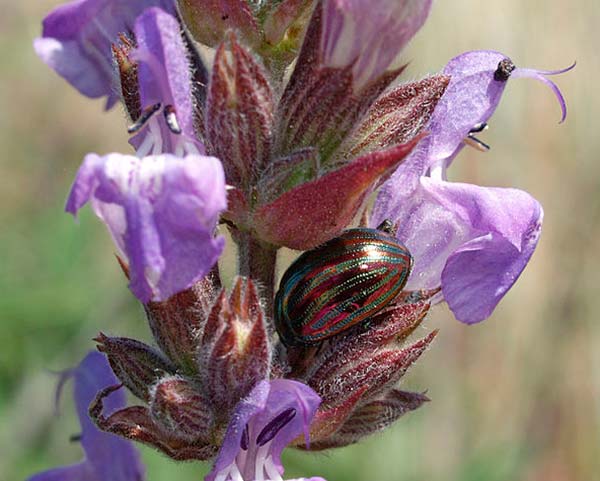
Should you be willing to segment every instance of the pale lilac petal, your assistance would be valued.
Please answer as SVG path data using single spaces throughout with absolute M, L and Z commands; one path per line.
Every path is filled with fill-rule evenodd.
M 110 108 L 117 99 L 114 87 L 114 74 L 111 44 L 116 42 L 120 33 L 131 33 L 134 19 L 146 8 L 157 4 L 168 10 L 174 11 L 173 0 L 132 0 L 125 2 L 117 0 L 74 0 L 56 8 L 44 19 L 42 36 L 34 41 L 34 49 L 41 59 L 76 88 L 84 95 L 94 98 L 107 96 L 106 108 Z
M 344 67 L 354 64 L 353 69 L 355 86 L 358 90 L 383 73 L 423 24 L 429 13 L 431 6 L 431 0 L 380 0 L 374 3 L 362 0 L 325 0 L 323 8 L 323 28 L 321 41 L 322 61 L 326 67 Z
M 178 123 L 183 133 L 190 139 L 195 139 L 194 122 L 194 113 L 191 71 L 187 50 L 183 40 L 181 27 L 175 17 L 158 8 L 149 8 L 136 21 L 134 30 L 138 47 L 134 55 L 139 64 L 138 76 L 140 89 L 142 108 L 158 103 L 165 105 L 172 105 L 175 109 Z
M 237 405 L 212 471 L 206 476 L 205 481 L 214 481 L 217 477 L 228 476 L 232 466 L 240 473 L 243 480 L 248 481 L 255 479 L 256 466 L 267 465 L 282 475 L 284 470 L 280 458 L 283 449 L 302 433 L 308 441 L 310 423 L 321 401 L 318 395 L 309 387 L 299 382 L 287 379 L 277 379 L 272 381 L 263 381 L 256 385 L 249 395 Z M 257 438 L 269 423 L 288 410 L 294 410 L 295 414 L 290 421 L 279 429 L 272 440 L 260 447 L 257 443 Z M 242 448 L 242 438 L 246 432 L 248 437 L 246 449 Z M 310 478 L 316 481 L 323 478 Z M 224 477 L 229 481 L 233 477 Z M 263 468 L 258 470 L 263 474 Z
M 95 212 L 106 224 L 120 252 L 129 262 L 131 291 L 142 301 L 163 300 L 188 287 L 205 275 L 215 263 L 224 246 L 224 238 L 213 236 L 220 213 L 227 207 L 223 171 L 218 159 L 196 155 L 179 158 L 168 154 L 143 158 L 113 153 L 103 157 L 90 153 L 80 168 L 65 209 L 74 215 L 85 202 L 90 201 Z
M 144 468 L 138 451 L 131 442 L 112 434 L 103 432 L 97 429 L 90 419 L 88 413 L 89 406 L 100 390 L 108 386 L 119 384 L 110 367 L 105 356 L 97 352 L 90 352 L 78 366 L 66 375 L 74 378 L 74 395 L 81 427 L 81 443 L 85 453 L 85 460 L 74 465 L 52 469 L 32 476 L 28 481 L 97 481 L 101 480 L 122 481 L 142 481 L 145 477 Z M 110 413 L 125 406 L 126 398 L 124 391 L 120 390 L 110 395 L 105 401 L 106 411 Z
M 427 163 L 428 167 L 437 162 L 452 158 L 460 147 L 472 128 L 479 123 L 486 122 L 492 116 L 498 105 L 507 82 L 502 80 L 495 80 L 494 75 L 499 63 L 507 57 L 499 52 L 489 51 L 475 51 L 463 54 L 451 60 L 444 69 L 443 73 L 451 76 L 450 82 L 442 98 L 437 104 L 431 119 L 428 129 L 430 133 L 429 140 L 430 144 Z
M 481 187 L 467 184 L 445 182 L 422 177 L 419 188 L 396 204 L 396 210 L 390 213 L 392 219 L 398 219 L 398 238 L 407 245 L 416 261 L 406 288 L 410 290 L 435 287 L 441 285 L 444 298 L 457 319 L 466 323 L 478 322 L 488 317 L 500 300 L 515 282 L 532 255 L 539 237 L 543 214 L 540 204 L 525 192 L 514 189 Z

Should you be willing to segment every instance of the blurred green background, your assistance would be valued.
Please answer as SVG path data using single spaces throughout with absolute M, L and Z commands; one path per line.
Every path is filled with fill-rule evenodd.
M 437 341 L 405 379 L 403 388 L 427 391 L 433 402 L 400 421 L 395 427 L 356 446 L 321 454 L 286 453 L 287 476 L 323 474 L 329 481 L 502 481 L 590 481 L 600 479 L 600 253 L 600 137 L 598 133 L 600 58 L 600 3 L 596 0 L 507 0 L 500 2 L 457 0 L 437 3 L 429 22 L 402 57 L 412 61 L 404 78 L 416 78 L 440 70 L 450 58 L 466 50 L 485 48 L 503 51 L 519 65 L 547 69 L 562 68 L 577 60 L 576 70 L 556 78 L 567 100 L 570 114 L 565 124 L 559 126 L 560 110 L 549 89 L 532 80 L 512 80 L 490 128 L 482 137 L 493 149 L 485 155 L 466 148 L 451 171 L 452 178 L 484 185 L 514 186 L 531 192 L 545 207 L 545 224 L 539 247 L 523 276 L 488 321 L 471 328 L 457 323 L 444 307 L 437 307 L 420 332 L 441 328 Z M 64 397 L 59 418 L 54 417 L 54 372 L 73 365 L 93 346 L 91 339 L 98 331 L 150 339 L 141 310 L 129 293 L 113 256 L 113 246 L 103 226 L 85 208 L 78 225 L 62 211 L 66 193 L 85 152 L 128 151 L 124 115 L 117 108 L 105 115 L 100 102 L 84 99 L 36 58 L 30 44 L 40 31 L 40 21 L 58 0 L 0 1 L 0 144 L 3 152 L 0 161 L 0 481 L 18 481 L 39 470 L 76 461 L 82 456 L 78 445 L 67 440 L 78 429 L 69 394 Z M 200 480 L 208 467 L 197 464 L 177 464 L 147 448 L 142 449 L 151 481 Z

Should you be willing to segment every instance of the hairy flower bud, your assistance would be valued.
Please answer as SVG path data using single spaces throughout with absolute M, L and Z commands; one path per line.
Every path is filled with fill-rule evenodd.
M 369 151 L 378 150 L 409 141 L 422 131 L 429 121 L 438 102 L 445 91 L 451 78 L 446 75 L 436 75 L 419 81 L 403 84 L 383 95 L 372 105 L 357 130 L 351 137 L 347 145 L 348 151 L 344 154 L 352 157 Z
M 206 321 L 199 354 L 199 371 L 203 385 L 213 405 L 223 411 L 231 408 L 250 391 L 259 380 L 268 378 L 271 358 L 271 351 L 268 333 L 266 329 L 264 315 L 257 289 L 252 281 L 238 277 L 229 298 L 223 290 Z
M 274 107 L 272 90 L 262 67 L 250 52 L 238 43 L 235 35 L 230 34 L 225 42 L 221 44 L 217 50 L 208 92 L 205 116 L 205 130 L 208 151 L 223 162 L 226 177 L 230 183 L 241 188 L 244 192 L 248 192 L 252 181 L 256 181 L 258 174 L 269 158 Z

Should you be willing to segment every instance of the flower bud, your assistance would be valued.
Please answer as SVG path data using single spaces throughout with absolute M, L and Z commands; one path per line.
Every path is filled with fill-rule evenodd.
M 208 93 L 205 116 L 205 130 L 208 151 L 222 161 L 228 182 L 239 187 L 245 192 L 249 192 L 249 186 L 253 183 L 269 158 L 273 118 L 273 93 L 262 66 L 258 63 L 250 52 L 238 43 L 235 35 L 230 34 L 227 40 L 220 45 L 216 53 Z
M 227 409 L 233 408 L 238 401 L 247 395 L 254 385 L 262 379 L 268 378 L 271 355 L 269 336 L 266 329 L 263 310 L 261 306 L 257 289 L 252 281 L 242 278 L 238 278 L 228 299 L 224 290 L 214 305 L 206 323 L 199 352 L 199 372 L 205 390 L 213 405 L 224 414 Z
M 371 151 L 378 150 L 407 142 L 420 133 L 428 123 L 435 108 L 445 91 L 451 78 L 446 75 L 436 75 L 419 81 L 403 84 L 383 95 L 372 105 L 361 124 L 347 144 L 348 151 L 345 155 L 352 157 Z

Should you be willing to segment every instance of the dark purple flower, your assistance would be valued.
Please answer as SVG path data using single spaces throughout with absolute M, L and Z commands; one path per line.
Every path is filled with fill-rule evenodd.
M 309 387 L 299 382 L 286 379 L 277 379 L 272 381 L 262 381 L 256 385 L 249 395 L 238 404 L 232 417 L 219 453 L 212 470 L 204 480 L 209 481 L 281 481 L 284 470 L 280 458 L 283 449 L 297 437 L 303 435 L 307 446 L 309 441 L 309 429 L 310 423 L 321 401 L 318 395 Z M 315 481 L 323 478 L 309 478 Z
M 476 51 L 463 54 L 450 61 L 443 73 L 452 77 L 445 93 L 437 105 L 428 126 L 430 135 L 423 140 L 383 187 L 375 203 L 371 222 L 374 226 L 386 218 L 394 219 L 398 228 L 398 238 L 408 246 L 415 258 L 415 266 L 406 289 L 434 288 L 441 285 L 443 297 L 459 321 L 473 324 L 487 318 L 521 273 L 533 253 L 540 234 L 543 212 L 540 204 L 527 193 L 513 189 L 489 188 L 446 181 L 446 169 L 465 144 L 473 128 L 486 122 L 494 113 L 509 76 L 533 77 L 551 85 L 561 105 L 563 121 L 566 113 L 565 102 L 557 86 L 544 76 L 566 71 L 544 72 L 518 68 L 501 53 L 488 51 Z
M 143 157 L 149 154 L 173 153 L 179 157 L 188 153 L 192 154 L 205 153 L 204 146 L 197 138 L 194 124 L 195 116 L 194 96 L 192 90 L 192 68 L 189 61 L 188 52 L 181 34 L 181 27 L 176 18 L 159 8 L 154 7 L 147 10 L 136 19 L 134 30 L 137 47 L 131 54 L 132 61 L 137 64 L 137 74 L 139 85 L 139 100 L 142 111 L 154 112 L 141 128 L 139 132 L 132 140 L 132 144 L 136 146 L 138 156 Z
M 118 383 L 109 366 L 105 356 L 97 352 L 92 352 L 86 356 L 78 366 L 65 375 L 74 379 L 74 395 L 81 427 L 81 443 L 86 456 L 82 461 L 73 465 L 53 469 L 31 476 L 28 481 L 141 481 L 145 479 L 144 469 L 140 459 L 139 453 L 132 443 L 112 434 L 103 432 L 97 429 L 90 419 L 88 413 L 88 407 L 101 389 Z M 106 401 L 106 407 L 111 412 L 125 406 L 125 392 L 121 390 L 111 395 Z
M 101 157 L 93 153 L 86 156 L 75 180 L 65 209 L 74 215 L 89 200 L 95 212 L 106 224 L 120 252 L 129 261 L 130 288 L 141 301 L 163 300 L 188 287 L 205 275 L 215 263 L 224 246 L 224 238 L 215 238 L 214 233 L 220 212 L 226 208 L 225 186 L 222 166 L 216 158 L 194 155 L 179 158 L 168 154 L 142 158 L 114 153 Z
M 115 76 L 111 45 L 118 41 L 118 34 L 130 34 L 136 17 L 145 9 L 152 6 L 160 6 L 169 11 L 174 12 L 174 0 L 130 0 L 126 2 L 117 0 L 74 0 L 56 8 L 44 19 L 42 36 L 34 41 L 34 47 L 40 58 L 84 95 L 94 98 L 107 96 L 106 108 L 110 108 L 118 98 L 115 88 Z

